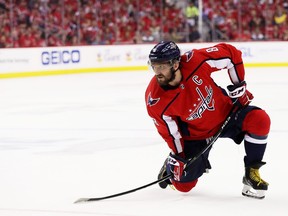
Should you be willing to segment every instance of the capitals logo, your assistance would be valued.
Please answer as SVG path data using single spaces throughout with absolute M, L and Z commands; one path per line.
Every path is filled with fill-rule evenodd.
M 211 111 L 215 110 L 215 105 L 214 107 L 215 102 L 213 98 L 213 91 L 212 87 L 205 86 L 205 89 L 207 94 L 206 98 L 204 95 L 198 87 L 196 87 L 196 90 L 199 96 L 199 103 L 189 116 L 189 117 L 186 118 L 186 120 L 191 121 L 200 118 L 202 118 L 202 115 L 206 110 Z
M 159 98 L 152 98 L 151 96 L 151 92 L 150 92 L 147 99 L 147 105 L 152 106 L 156 105 L 159 101 L 161 99 Z

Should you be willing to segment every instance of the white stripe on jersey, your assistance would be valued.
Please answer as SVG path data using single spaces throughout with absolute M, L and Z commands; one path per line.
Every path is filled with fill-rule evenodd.
M 210 60 L 206 61 L 209 66 L 213 68 L 222 69 L 227 68 L 230 76 L 231 78 L 232 83 L 236 84 L 240 82 L 238 78 L 237 74 L 235 70 L 234 65 L 229 58 L 225 58 L 227 59 L 215 60 Z
M 226 68 L 229 69 L 233 67 L 234 67 L 234 66 L 230 59 L 228 58 L 224 59 L 216 60 L 207 60 L 206 62 L 213 68 L 222 69 Z
M 180 140 L 182 137 L 180 133 L 179 132 L 177 124 L 170 116 L 163 115 L 163 119 L 167 124 L 170 132 L 174 139 L 175 145 L 176 145 L 177 153 L 183 152 L 183 150 Z

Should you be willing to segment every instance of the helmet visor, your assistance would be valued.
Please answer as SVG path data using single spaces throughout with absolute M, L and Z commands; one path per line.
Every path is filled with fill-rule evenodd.
M 154 72 L 159 72 L 166 71 L 166 70 L 171 68 L 172 66 L 173 68 L 172 63 L 171 61 L 155 62 L 151 62 L 149 59 L 148 63 L 149 71 Z

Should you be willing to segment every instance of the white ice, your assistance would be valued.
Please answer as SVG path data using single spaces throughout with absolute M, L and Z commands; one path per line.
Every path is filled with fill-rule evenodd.
M 156 180 L 158 172 L 169 150 L 158 134 L 145 109 L 144 94 L 145 88 L 153 74 L 146 72 L 89 73 L 85 74 L 9 79 L 0 79 L 0 216 L 7 216 L 159 216 L 194 215 L 209 216 L 213 215 L 230 216 L 254 215 L 265 216 L 288 216 L 288 162 L 287 158 L 288 146 L 287 138 L 288 110 L 287 98 L 288 92 L 288 68 L 248 68 L 246 78 L 248 88 L 255 96 L 253 104 L 261 107 L 269 113 L 272 123 L 266 154 L 264 159 L 267 163 L 261 170 L 261 177 L 271 184 L 263 201 L 241 196 L 243 168 L 243 144 L 237 145 L 228 139 L 220 139 L 215 143 L 210 155 L 212 170 L 201 177 L 195 189 L 185 194 L 169 189 L 164 190 L 155 185 L 120 197 L 84 204 L 72 204 L 80 197 L 101 197 L 133 189 Z M 214 76 L 217 82 L 225 86 L 229 84 L 226 72 L 223 71 Z

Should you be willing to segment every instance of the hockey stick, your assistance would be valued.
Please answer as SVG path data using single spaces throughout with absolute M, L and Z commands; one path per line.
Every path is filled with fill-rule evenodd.
M 168 179 L 171 177 L 171 174 L 168 175 L 158 180 L 142 186 L 134 189 L 119 193 L 107 196 L 95 198 L 81 198 L 75 201 L 74 203 L 80 203 L 85 202 L 98 201 L 111 198 L 120 196 L 134 192 L 138 190 L 140 190 L 155 184 L 159 183 Z
M 107 196 L 95 198 L 80 198 L 73 203 L 80 203 L 87 202 L 98 201 L 102 200 L 116 197 L 131 193 L 145 188 L 150 186 L 164 181 L 168 179 L 172 176 L 172 174 L 168 174 L 162 178 L 148 184 L 130 190 L 115 194 Z M 203 154 L 214 144 L 219 137 L 223 130 L 230 120 L 233 114 L 238 111 L 237 107 L 235 105 L 230 112 L 228 116 L 217 133 L 215 134 L 205 148 L 194 157 L 188 160 L 184 170 L 192 164 Z
M 230 112 L 228 116 L 217 133 L 214 135 L 210 141 L 211 142 L 194 157 L 189 159 L 185 166 L 184 171 L 186 171 L 186 168 L 190 166 L 192 164 L 213 145 L 219 137 L 224 129 L 226 125 L 227 125 L 231 118 L 233 114 L 240 110 L 240 108 L 235 105 L 234 105 Z

